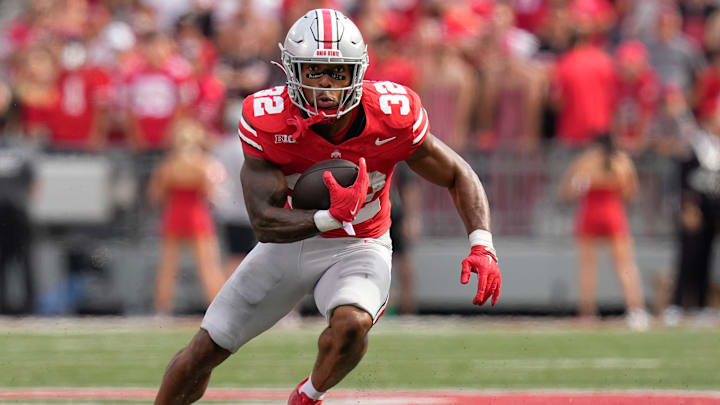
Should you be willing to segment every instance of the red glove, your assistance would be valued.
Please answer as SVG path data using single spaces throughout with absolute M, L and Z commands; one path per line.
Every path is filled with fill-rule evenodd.
M 366 167 L 366 163 L 364 158 L 360 158 L 358 175 L 353 185 L 347 188 L 340 186 L 328 170 L 323 173 L 323 180 L 329 191 L 330 197 L 330 205 L 329 212 L 332 217 L 341 222 L 346 223 L 351 223 L 355 218 L 360 210 L 365 204 L 365 200 L 369 183 L 369 178 Z
M 477 294 L 473 300 L 473 304 L 478 305 L 483 305 L 489 297 L 493 297 L 491 305 L 495 305 L 500 295 L 502 279 L 494 250 L 488 248 L 479 244 L 478 246 L 472 246 L 470 254 L 462 261 L 461 284 L 467 284 L 470 279 L 471 272 L 477 273 L 479 280 Z

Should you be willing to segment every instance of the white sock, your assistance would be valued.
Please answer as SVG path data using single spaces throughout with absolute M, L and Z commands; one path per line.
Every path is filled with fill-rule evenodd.
M 312 383 L 311 375 L 306 382 L 300 387 L 299 391 L 306 394 L 310 398 L 314 400 L 321 400 L 324 396 L 325 392 L 320 392 L 316 390 Z

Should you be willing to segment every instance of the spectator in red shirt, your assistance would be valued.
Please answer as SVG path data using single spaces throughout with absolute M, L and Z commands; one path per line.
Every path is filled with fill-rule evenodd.
M 611 57 L 603 50 L 589 41 L 588 33 L 581 30 L 576 30 L 576 42 L 572 49 L 559 60 L 555 68 L 554 77 L 554 99 L 558 114 L 558 139 L 567 146 L 583 146 L 589 143 L 596 134 L 610 131 L 612 119 L 614 112 L 615 86 L 617 74 Z
M 22 51 L 16 61 L 15 89 L 20 106 L 20 117 L 22 128 L 27 136 L 34 139 L 46 139 L 49 135 L 52 114 L 58 104 L 59 94 L 55 85 L 58 73 L 57 63 L 50 50 L 42 46 L 33 46 Z
M 110 75 L 101 68 L 88 65 L 85 45 L 79 42 L 71 42 L 66 45 L 61 53 L 61 64 L 63 68 L 57 82 L 59 100 L 53 113 L 50 123 L 51 146 L 66 149 L 97 150 L 103 149 L 107 138 L 108 120 L 108 108 L 110 100 L 111 84 Z
M 171 40 L 162 34 L 151 32 L 141 35 L 139 47 L 142 58 L 141 63 L 129 74 L 124 83 L 125 100 L 128 116 L 126 133 L 128 134 L 131 148 L 138 152 L 163 150 L 167 147 L 169 139 L 169 127 L 175 117 L 179 115 L 192 99 L 194 89 L 189 80 L 191 72 L 190 65 L 182 58 L 174 54 Z
M 214 45 L 202 34 L 200 15 L 189 14 L 181 17 L 176 25 L 176 38 L 179 52 L 190 64 L 192 72 L 190 84 L 194 89 L 190 92 L 192 96 L 189 113 L 202 124 L 209 133 L 216 137 L 223 131 L 222 109 L 226 91 L 225 83 L 213 72 L 217 57 L 217 52 Z
M 614 133 L 621 148 L 633 152 L 639 152 L 643 150 L 647 142 L 652 120 L 657 109 L 661 90 L 658 78 L 653 69 L 649 66 L 647 50 L 641 42 L 634 40 L 623 43 L 616 51 L 616 56 L 618 71 L 617 100 L 614 121 Z

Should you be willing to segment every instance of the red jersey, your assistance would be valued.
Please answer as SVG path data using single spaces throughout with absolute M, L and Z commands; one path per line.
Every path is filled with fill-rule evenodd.
M 560 140 L 569 145 L 575 146 L 587 144 L 597 133 L 609 132 L 614 111 L 616 72 L 611 57 L 601 49 L 593 46 L 583 45 L 567 53 L 556 65 L 555 76 L 556 90 L 559 94 L 561 108 L 558 117 L 558 133 Z
M 195 97 L 193 93 L 195 89 L 190 81 L 190 67 L 184 60 L 177 58 L 172 58 L 161 68 L 144 67 L 135 71 L 126 79 L 125 90 L 127 108 L 133 116 L 137 119 L 142 138 L 146 141 L 149 149 L 163 149 L 169 141 L 169 131 L 171 122 L 177 111 Z
M 192 111 L 197 119 L 208 128 L 213 130 L 218 133 L 222 132 L 223 126 L 222 108 L 226 90 L 224 83 L 218 77 L 211 74 L 207 74 L 193 79 L 197 88 L 194 100 L 192 102 Z
M 697 115 L 702 119 L 706 118 L 714 114 L 717 108 L 717 101 L 720 96 L 720 69 L 714 66 L 710 66 L 702 72 L 696 86 L 696 92 L 698 96 L 698 108 Z
M 297 128 L 287 123 L 290 118 L 301 117 L 301 110 L 292 103 L 284 85 L 255 93 L 244 100 L 239 133 L 246 154 L 267 160 L 277 165 L 285 175 L 289 194 L 300 175 L 313 164 L 331 158 L 340 158 L 356 162 L 364 156 L 370 181 L 366 202 L 353 223 L 357 237 L 379 237 L 390 229 L 390 208 L 389 191 L 393 169 L 397 163 L 408 158 L 424 140 L 429 131 L 429 122 L 418 95 L 407 87 L 390 82 L 376 82 L 364 81 L 361 102 L 356 117 L 350 125 L 348 137 L 339 144 L 334 144 L 309 129 L 295 141 L 291 135 Z M 347 237 L 345 231 L 341 229 L 322 233 L 323 237 Z
M 619 137 L 634 138 L 644 135 L 640 131 L 642 130 L 641 124 L 650 119 L 655 113 L 659 102 L 660 92 L 660 86 L 658 78 L 652 69 L 647 68 L 640 76 L 633 80 L 630 80 L 618 77 L 615 118 Z
M 24 132 L 31 132 L 37 130 L 49 130 L 52 125 L 53 112 L 57 109 L 57 100 L 53 99 L 56 95 L 49 95 L 50 100 L 43 103 L 29 103 L 25 102 L 21 104 L 21 119 Z
M 93 127 L 97 109 L 110 103 L 111 76 L 100 68 L 90 68 L 77 71 L 67 71 L 62 73 L 59 79 L 58 84 L 60 95 L 60 100 L 53 115 L 51 129 L 52 143 L 57 146 L 65 146 L 84 147 L 88 145 Z

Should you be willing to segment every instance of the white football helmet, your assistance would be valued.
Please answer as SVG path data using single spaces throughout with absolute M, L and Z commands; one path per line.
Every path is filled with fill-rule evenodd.
M 340 12 L 332 9 L 316 9 L 310 11 L 294 23 L 287 34 L 284 44 L 280 44 L 282 62 L 287 78 L 288 95 L 293 103 L 310 116 L 317 116 L 321 110 L 317 107 L 317 93 L 328 89 L 309 86 L 302 83 L 301 64 L 309 63 L 350 64 L 352 74 L 350 86 L 335 89 L 343 92 L 337 109 L 321 111 L 329 118 L 338 118 L 350 111 L 359 104 L 362 94 L 362 83 L 369 61 L 367 47 L 357 26 L 347 17 Z M 302 89 L 312 89 L 313 100 L 308 100 Z

